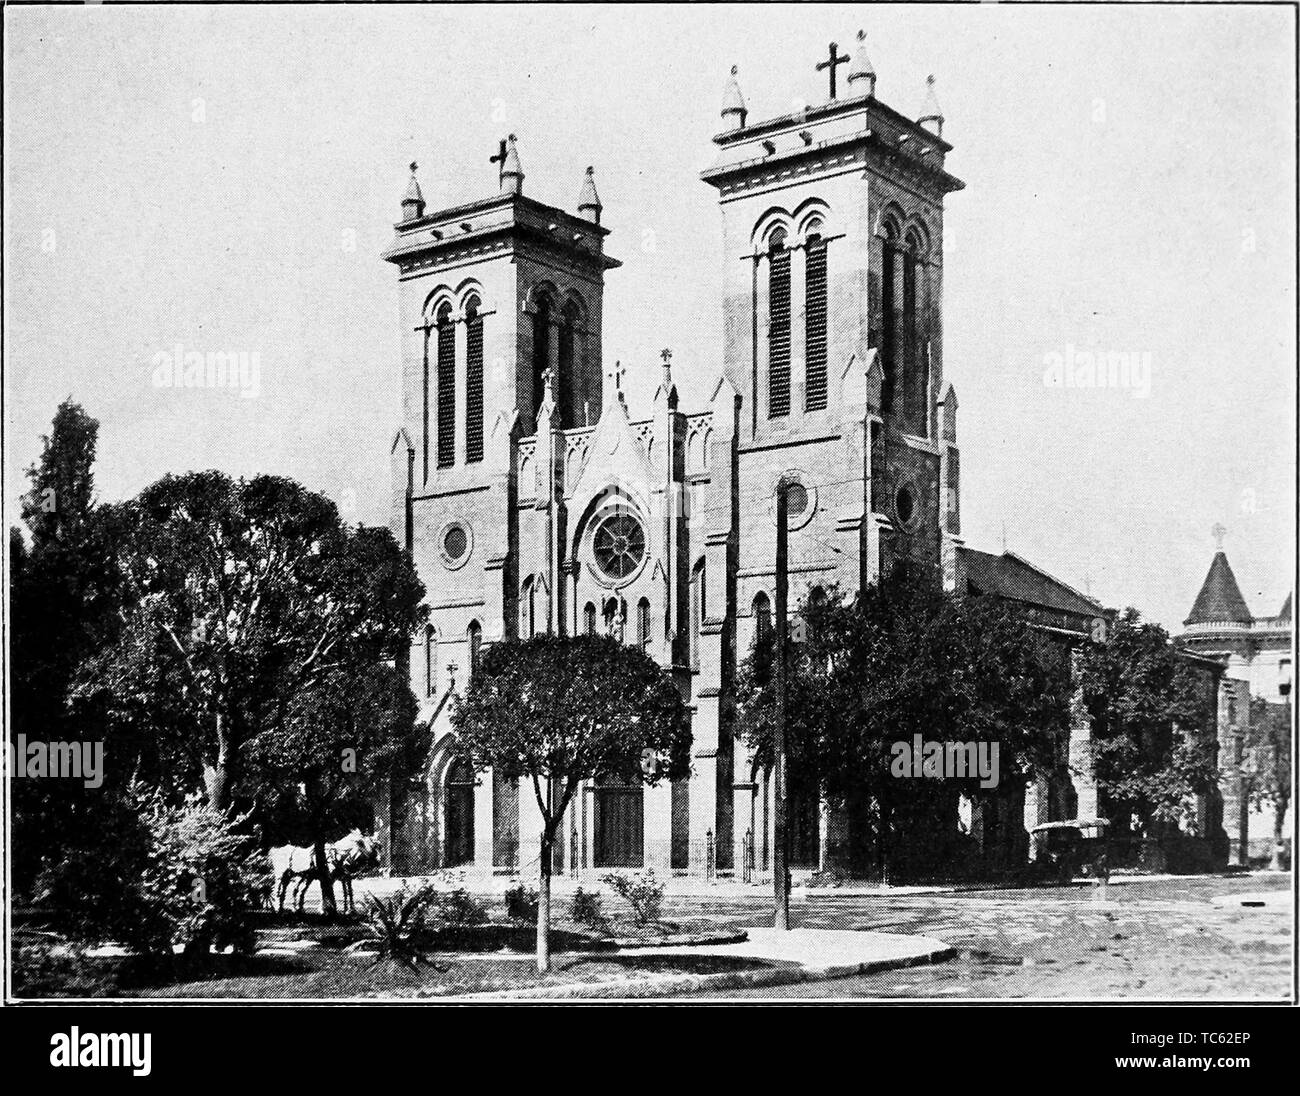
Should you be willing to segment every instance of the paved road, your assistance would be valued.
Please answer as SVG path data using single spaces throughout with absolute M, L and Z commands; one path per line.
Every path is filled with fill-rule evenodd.
M 1251 907 L 1213 904 L 1214 896 L 1291 890 L 1291 875 L 1273 877 L 1181 879 L 1111 885 L 1106 903 L 1097 902 L 1090 887 L 900 896 L 844 896 L 814 891 L 808 901 L 791 906 L 795 926 L 924 934 L 958 947 L 960 958 L 941 964 L 843 980 L 772 989 L 734 990 L 719 997 L 812 999 L 834 997 L 1021 998 L 1231 999 L 1278 1000 L 1291 999 L 1291 909 L 1286 904 Z M 758 894 L 751 900 L 672 898 L 667 916 L 705 917 L 730 926 L 766 923 L 770 908 Z

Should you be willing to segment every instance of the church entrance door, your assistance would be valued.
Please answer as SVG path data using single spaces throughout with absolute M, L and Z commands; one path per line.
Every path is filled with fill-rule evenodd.
M 594 867 L 642 867 L 644 862 L 643 840 L 644 818 L 642 785 L 598 782 L 594 792 Z
M 451 867 L 472 863 L 474 859 L 474 773 L 467 760 L 462 758 L 454 762 L 449 772 L 445 790 L 445 821 L 444 866 Z

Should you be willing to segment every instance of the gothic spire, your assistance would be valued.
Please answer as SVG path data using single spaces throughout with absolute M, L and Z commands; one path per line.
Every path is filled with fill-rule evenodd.
M 926 82 L 927 88 L 925 99 L 917 120 L 919 124 L 941 138 L 944 119 L 935 91 L 935 75 L 929 75 Z
M 594 182 L 594 168 L 588 165 L 578 201 L 578 211 L 580 216 L 596 224 L 600 223 L 602 207 Z
M 500 187 L 502 193 L 521 194 L 524 176 L 516 146 L 516 138 L 514 134 L 510 134 L 507 139 L 506 155 L 501 167 Z
M 850 96 L 875 95 L 876 73 L 866 52 L 865 43 L 866 33 L 860 29 L 857 33 L 857 45 L 847 75 Z
M 745 125 L 747 110 L 737 80 L 738 66 L 733 65 L 730 74 L 724 93 L 724 99 L 721 114 L 728 130 L 743 129 Z
M 424 215 L 425 204 L 416 174 L 418 167 L 417 162 L 411 162 L 410 167 L 411 175 L 407 190 L 401 202 L 402 216 L 403 221 L 417 220 Z

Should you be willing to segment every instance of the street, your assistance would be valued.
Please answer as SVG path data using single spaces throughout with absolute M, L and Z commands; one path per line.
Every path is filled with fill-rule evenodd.
M 947 962 L 866 976 L 768 989 L 738 989 L 709 995 L 730 998 L 1025 998 L 1249 1000 L 1284 1000 L 1292 997 L 1291 908 L 1284 904 L 1249 907 L 1211 903 L 1219 895 L 1289 892 L 1292 876 L 1259 874 L 1243 878 L 1186 878 L 1111 884 L 1106 903 L 1095 902 L 1092 887 L 906 895 L 838 895 L 832 890 L 812 890 L 809 900 L 791 904 L 793 926 L 924 934 L 956 946 L 959 957 Z M 719 900 L 679 897 L 670 901 L 667 917 L 702 917 L 737 926 L 771 922 L 766 894 L 752 899 Z

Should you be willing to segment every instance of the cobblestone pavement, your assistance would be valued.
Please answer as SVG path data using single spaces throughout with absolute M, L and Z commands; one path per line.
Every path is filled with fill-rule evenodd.
M 1178 879 L 1110 885 L 1106 902 L 1097 901 L 1091 887 L 1077 887 L 897 896 L 838 896 L 832 891 L 813 891 L 806 901 L 791 904 L 792 924 L 810 928 L 860 929 L 932 936 L 959 949 L 959 957 L 949 962 L 841 980 L 769 989 L 738 989 L 719 997 L 809 999 L 839 997 L 1163 999 L 1280 1001 L 1292 999 L 1292 911 L 1288 903 L 1251 907 L 1211 902 L 1217 896 L 1291 890 L 1291 875 Z M 770 903 L 765 893 L 751 898 L 728 900 L 678 897 L 670 901 L 667 916 L 705 917 L 727 925 L 770 924 Z

